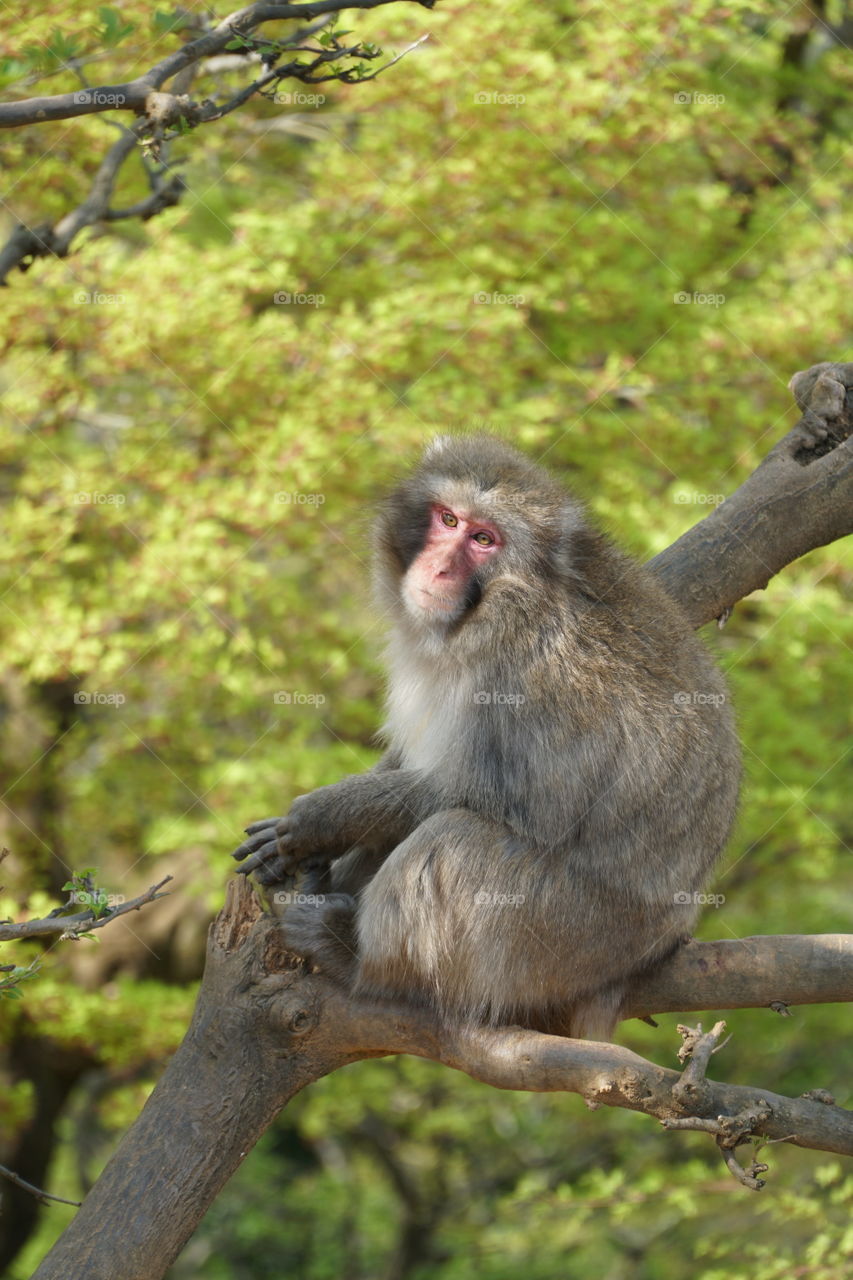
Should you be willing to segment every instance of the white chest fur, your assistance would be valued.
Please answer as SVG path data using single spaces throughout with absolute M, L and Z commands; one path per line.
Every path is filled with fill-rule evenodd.
M 464 723 L 470 724 L 474 691 L 471 674 L 448 661 L 444 644 L 436 645 L 435 655 L 423 644 L 413 644 L 410 635 L 392 635 L 388 648 L 389 686 L 385 731 L 390 745 L 402 754 L 402 767 L 439 772 L 458 753 Z

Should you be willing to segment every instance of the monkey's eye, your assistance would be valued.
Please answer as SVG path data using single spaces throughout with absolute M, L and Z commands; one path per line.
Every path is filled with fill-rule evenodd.
M 473 539 L 481 546 L 490 546 L 494 544 L 495 540 L 494 536 L 485 531 L 480 531 L 473 535 Z
M 458 519 L 453 513 L 448 510 L 446 510 L 441 513 L 441 519 L 443 524 L 448 527 L 456 527 L 458 524 Z

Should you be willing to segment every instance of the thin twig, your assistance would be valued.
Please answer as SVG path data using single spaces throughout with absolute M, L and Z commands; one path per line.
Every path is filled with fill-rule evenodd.
M 55 1202 L 80 1208 L 82 1202 L 53 1195 L 26 1181 L 7 1167 L 0 1165 L 0 1176 L 22 1189 L 30 1193 L 41 1203 Z
M 173 876 L 167 876 L 138 897 L 109 909 L 105 915 L 97 917 L 91 908 L 70 916 L 37 919 L 13 924 L 0 924 L 0 942 L 56 934 L 60 934 L 62 938 L 71 938 L 102 928 L 123 914 L 139 909 L 148 903 L 170 895 L 158 891 L 166 884 L 172 880 Z

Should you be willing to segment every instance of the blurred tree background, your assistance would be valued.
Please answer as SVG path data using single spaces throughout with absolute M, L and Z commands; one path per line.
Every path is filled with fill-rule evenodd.
M 60 1196 L 82 1195 L 133 1118 L 190 1017 L 209 919 L 219 906 L 243 823 L 287 808 L 289 797 L 372 764 L 381 709 L 381 622 L 369 604 L 367 527 L 374 497 L 434 432 L 487 427 L 544 461 L 586 498 L 601 523 L 640 558 L 652 556 L 739 484 L 795 419 L 788 377 L 822 359 L 850 359 L 852 53 L 827 35 L 833 5 L 690 4 L 442 0 L 434 12 L 407 5 L 347 16 L 346 26 L 393 54 L 427 31 L 431 39 L 371 85 L 325 88 L 320 101 L 256 102 L 174 147 L 189 189 L 183 204 L 152 221 L 106 227 L 66 261 L 41 262 L 2 293 L 2 728 L 4 872 L 0 918 L 50 909 L 71 871 L 94 865 L 106 890 L 130 897 L 171 872 L 173 895 L 81 942 L 4 948 L 3 963 L 43 960 L 23 999 L 0 1005 L 2 1161 Z M 771 1185 L 759 1196 L 737 1187 L 700 1134 L 665 1135 L 640 1115 L 586 1109 L 578 1097 L 503 1094 L 420 1060 L 399 1059 L 353 1065 L 298 1097 L 233 1179 L 172 1271 L 173 1280 L 548 1278 L 626 1280 L 837 1278 L 853 1269 L 853 1170 L 839 1160 L 785 1147 L 771 1155 Z M 724 633 L 708 635 L 733 686 L 745 745 L 746 775 L 739 827 L 712 890 L 725 900 L 702 919 L 703 937 L 853 930 L 849 748 L 852 552 L 839 544 L 807 556 L 736 610 Z M 846 1008 L 806 1007 L 791 1018 L 737 1011 L 715 1074 L 793 1094 L 822 1085 L 848 1106 L 853 1056 Z M 54 219 L 81 201 L 113 131 L 95 116 L 5 135 L 3 239 L 15 223 Z M 104 10 L 56 1 L 6 24 L 1 80 L 19 97 L 23 49 L 41 64 L 37 93 L 77 88 L 66 58 L 99 49 Z M 130 0 L 112 7 L 129 30 L 86 68 L 91 84 L 126 79 L 177 45 L 153 30 L 150 6 Z M 31 1223 L 15 1198 L 0 1230 L 12 1280 L 25 1278 L 74 1211 L 54 1204 Z M 620 1028 L 619 1041 L 672 1067 L 676 1016 Z M 119 205 L 146 194 L 142 173 L 127 167 Z

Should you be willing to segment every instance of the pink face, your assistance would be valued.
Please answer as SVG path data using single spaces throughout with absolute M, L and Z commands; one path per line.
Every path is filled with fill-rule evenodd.
M 463 511 L 436 504 L 432 508 L 424 546 L 410 567 L 403 581 L 403 598 L 411 614 L 424 621 L 451 621 L 460 615 L 467 604 L 472 575 L 502 550 L 503 541 L 497 527 L 490 522 L 473 519 Z

